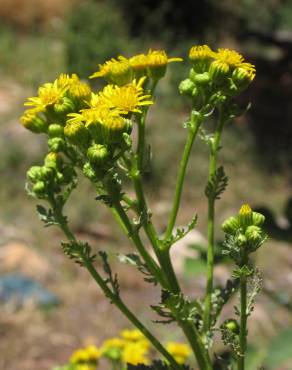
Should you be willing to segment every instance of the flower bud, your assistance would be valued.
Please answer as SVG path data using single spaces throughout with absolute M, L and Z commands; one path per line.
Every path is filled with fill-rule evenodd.
M 32 189 L 33 192 L 38 196 L 43 196 L 45 192 L 46 188 L 45 183 L 42 181 L 37 181 L 39 182 L 35 183 Z
M 251 225 L 252 226 L 248 226 L 246 230 L 245 235 L 248 241 L 252 242 L 256 242 L 260 240 L 262 235 L 261 234 L 261 228 L 257 226 Z
M 182 81 L 181 81 L 179 85 L 179 90 L 180 94 L 185 95 L 189 95 L 191 96 L 193 91 L 195 87 L 195 85 L 192 81 L 191 79 L 186 79 Z
M 25 111 L 20 120 L 23 126 L 27 129 L 35 133 L 45 133 L 47 130 L 47 122 L 42 118 L 37 115 L 37 111 L 34 109 L 27 109 L 29 110 Z
M 238 219 L 240 226 L 244 228 L 245 229 L 253 223 L 253 213 L 251 207 L 247 204 L 243 204 L 239 211 Z
M 79 146 L 87 147 L 89 143 L 90 138 L 89 133 L 87 129 L 82 122 L 68 122 L 67 123 L 64 129 L 64 133 L 67 138 L 73 143 L 76 145 L 81 145 Z
M 193 64 L 193 68 L 195 72 L 201 73 L 205 72 L 208 70 L 210 63 L 213 59 L 214 55 L 214 52 L 206 45 L 196 45 L 191 48 L 189 53 L 189 57 Z
M 93 170 L 92 165 L 88 162 L 86 163 L 85 163 L 82 170 L 84 175 L 88 178 L 93 181 L 96 179 L 96 175 L 94 169 Z
M 67 97 L 63 97 L 60 103 L 56 103 L 54 106 L 54 111 L 59 114 L 66 114 L 70 112 L 74 112 L 75 108 L 75 106 L 72 100 Z
M 222 229 L 225 233 L 230 234 L 235 234 L 237 230 L 238 230 L 240 226 L 239 225 L 238 219 L 234 217 L 228 217 L 230 218 L 226 219 L 222 225 Z
M 245 235 L 240 233 L 237 237 L 236 239 L 239 246 L 242 246 L 246 244 L 247 243 L 247 239 Z
M 55 153 L 62 151 L 65 147 L 65 142 L 62 138 L 58 137 L 54 137 L 48 140 L 48 146 L 51 152 L 57 152 Z
M 230 320 L 226 320 L 223 325 L 224 327 L 235 334 L 239 334 L 240 330 L 240 328 L 238 322 L 234 319 L 228 319 Z
M 48 128 L 48 135 L 50 138 L 59 137 L 63 137 L 64 129 L 60 124 L 50 124 Z
M 256 212 L 253 212 L 252 215 L 252 221 L 253 225 L 258 226 L 262 226 L 265 221 L 265 216 L 260 213 Z
M 49 167 L 44 166 L 42 167 L 41 167 L 40 171 L 41 175 L 41 179 L 44 181 L 48 180 L 52 180 L 54 177 L 55 173 L 53 169 Z
M 31 181 L 35 183 L 36 182 L 41 179 L 42 175 L 41 174 L 42 167 L 40 166 L 32 166 L 27 172 L 27 178 Z
M 103 165 L 106 161 L 107 160 L 109 155 L 108 150 L 106 146 L 101 144 L 95 144 L 90 147 L 89 147 L 87 152 L 87 156 L 90 162 L 91 163 L 97 165 Z
M 193 80 L 197 85 L 204 86 L 208 85 L 211 79 L 210 80 L 210 76 L 208 72 L 203 72 L 205 73 L 196 74 L 193 79 Z
M 51 167 L 49 168 L 57 169 L 61 166 L 62 162 L 62 158 L 56 153 L 55 152 L 51 152 L 49 153 L 48 153 L 44 160 L 46 168 L 47 167 Z

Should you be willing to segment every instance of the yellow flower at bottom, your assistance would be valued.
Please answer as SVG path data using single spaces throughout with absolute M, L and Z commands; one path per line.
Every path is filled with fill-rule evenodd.
M 105 78 L 108 82 L 113 83 L 119 85 L 123 85 L 131 81 L 132 76 L 132 72 L 129 61 L 128 59 L 120 55 L 117 59 L 112 58 L 111 60 L 107 61 L 102 65 L 99 65 L 99 70 L 90 76 L 90 78 L 96 78 L 101 77 Z
M 140 330 L 136 329 L 131 330 L 127 329 L 126 329 L 122 331 L 121 332 L 120 334 L 122 338 L 128 341 L 134 341 L 145 340 L 145 336 L 144 335 Z
M 191 350 L 189 346 L 183 343 L 172 342 L 168 342 L 166 346 L 167 351 L 170 353 L 179 364 L 184 364 L 187 359 L 191 354 Z
M 122 360 L 124 363 L 128 363 L 134 365 L 143 364 L 147 364 L 149 363 L 149 359 L 147 358 L 148 350 L 144 345 L 139 342 L 129 342 L 125 347 L 122 354 Z

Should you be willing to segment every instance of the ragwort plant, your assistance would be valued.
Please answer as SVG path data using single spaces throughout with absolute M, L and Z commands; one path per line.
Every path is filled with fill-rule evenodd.
M 108 84 L 100 91 L 92 92 L 88 84 L 79 80 L 78 76 L 62 74 L 52 83 L 46 83 L 38 89 L 38 96 L 29 98 L 25 105 L 29 107 L 20 118 L 23 126 L 35 133 L 47 134 L 49 151 L 42 166 L 32 166 L 27 173 L 27 190 L 30 195 L 44 201 L 48 206 L 38 205 L 36 210 L 46 226 L 55 225 L 61 228 L 68 240 L 61 244 L 65 254 L 86 269 L 107 297 L 145 337 L 162 357 L 162 361 L 151 364 L 128 365 L 128 369 L 191 369 L 188 365 L 179 363 L 175 357 L 130 309 L 121 294 L 117 275 L 112 272 L 105 250 L 94 253 L 89 244 L 76 238 L 63 211 L 72 191 L 77 187 L 77 177 L 85 175 L 95 188 L 97 201 L 106 205 L 121 228 L 132 242 L 135 253 L 119 256 L 121 261 L 135 266 L 143 274 L 146 281 L 161 288 L 161 302 L 150 307 L 162 318 L 156 322 L 176 322 L 184 334 L 195 356 L 198 370 L 213 370 L 213 351 L 214 333 L 220 331 L 224 343 L 230 347 L 234 360 L 225 368 L 243 370 L 245 366 L 247 342 L 247 320 L 253 309 L 254 298 L 260 287 L 260 276 L 258 271 L 249 261 L 250 254 L 260 247 L 267 238 L 261 227 L 265 218 L 260 214 L 252 211 L 248 205 L 243 205 L 236 216 L 227 219 L 222 227 L 226 235 L 222 253 L 229 256 L 236 266 L 232 278 L 222 290 L 214 289 L 213 279 L 214 263 L 214 237 L 215 203 L 227 185 L 227 177 L 222 166 L 218 167 L 217 159 L 221 146 L 221 137 L 227 122 L 243 113 L 236 104 L 234 98 L 250 85 L 255 76 L 255 67 L 234 50 L 222 49 L 214 51 L 205 45 L 191 47 L 189 54 L 190 69 L 189 76 L 179 84 L 179 91 L 192 104 L 189 116 L 184 125 L 187 132 L 187 138 L 179 166 L 173 202 L 165 233 L 160 236 L 152 220 L 152 215 L 144 192 L 143 175 L 150 159 L 150 152 L 146 134 L 147 114 L 155 99 L 155 88 L 166 72 L 169 62 L 182 62 L 182 58 L 169 58 L 164 51 L 154 50 L 128 58 L 120 56 L 104 63 L 90 78 L 104 78 Z M 206 291 L 203 297 L 192 299 L 185 296 L 175 273 L 170 256 L 170 248 L 196 226 L 197 216 L 193 217 L 185 228 L 175 227 L 180 204 L 186 172 L 192 147 L 197 136 L 201 137 L 209 149 L 209 173 L 205 193 L 208 205 L 208 241 Z M 236 290 L 239 290 L 239 304 L 235 309 L 235 317 L 220 324 L 218 318 L 223 307 Z M 215 117 L 216 124 L 213 132 L 205 132 L 203 123 L 211 117 Z M 124 185 L 126 179 L 130 180 L 136 196 L 129 196 Z M 146 235 L 155 257 L 146 246 L 141 237 L 143 231 Z M 131 131 L 135 125 L 138 133 L 137 142 L 132 140 Z M 102 261 L 103 273 L 96 266 L 96 260 Z

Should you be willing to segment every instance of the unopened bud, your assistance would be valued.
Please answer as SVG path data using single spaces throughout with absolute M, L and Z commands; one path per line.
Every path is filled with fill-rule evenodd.
M 27 177 L 30 181 L 35 182 L 41 179 L 41 171 L 42 167 L 40 166 L 32 166 L 27 172 Z
M 32 191 L 38 196 L 43 196 L 46 189 L 45 183 L 43 181 L 39 181 L 33 186 Z
M 239 334 L 240 329 L 239 325 L 237 321 L 233 319 L 228 319 L 230 320 L 225 321 L 225 323 L 223 324 L 226 329 L 227 329 L 235 334 Z
M 265 221 L 265 216 L 260 213 L 256 212 L 253 212 L 252 217 L 252 221 L 253 225 L 258 226 L 262 226 Z
M 195 85 L 191 79 L 186 79 L 182 81 L 181 82 L 179 85 L 179 90 L 180 94 L 186 95 L 190 95 L 191 96 L 193 91 L 195 87 Z
M 87 152 L 87 156 L 89 160 L 92 164 L 101 165 L 105 163 L 109 155 L 108 150 L 106 146 L 101 144 L 95 144 L 90 147 L 89 147 Z
M 237 230 L 238 230 L 240 226 L 239 225 L 238 219 L 234 217 L 228 217 L 230 218 L 226 219 L 222 225 L 222 228 L 225 233 L 230 234 L 235 234 Z
M 48 146 L 51 152 L 57 152 L 55 153 L 62 151 L 65 147 L 65 142 L 62 138 L 58 137 L 54 137 L 48 140 Z
M 261 228 L 257 226 L 251 225 L 253 226 L 248 226 L 246 230 L 245 235 L 248 241 L 255 242 L 259 241 L 260 240 L 262 235 Z
M 255 74 L 254 70 L 251 70 L 244 68 L 239 67 L 235 69 L 232 74 L 232 79 L 235 84 L 238 88 L 242 90 L 244 89 L 251 83 L 255 76 Z
M 245 235 L 243 234 L 239 234 L 237 237 L 237 242 L 239 246 L 242 246 L 246 244 L 247 243 L 247 239 Z
M 208 85 L 211 79 L 210 80 L 210 76 L 208 72 L 203 72 L 205 73 L 196 74 L 193 79 L 193 80 L 197 85 L 204 86 Z
M 64 132 L 64 127 L 58 124 L 50 124 L 50 126 L 48 128 L 48 136 L 51 138 L 58 137 L 62 137 Z
M 59 168 L 62 162 L 62 158 L 56 153 L 54 152 L 49 152 L 45 158 L 45 165 L 46 167 L 50 167 L 54 169 L 55 169 Z

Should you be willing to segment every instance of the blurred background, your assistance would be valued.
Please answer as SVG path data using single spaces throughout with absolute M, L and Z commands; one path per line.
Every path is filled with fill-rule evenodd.
M 234 214 L 242 203 L 247 202 L 267 216 L 266 228 L 271 240 L 253 257 L 263 273 L 264 282 L 249 327 L 251 342 L 248 370 L 255 370 L 263 363 L 267 370 L 291 370 L 292 314 L 292 116 L 292 0 L 221 0 L 186 0 L 179 3 L 174 0 L 78 0 L 0 0 L 0 254 L 0 370 L 45 370 L 64 363 L 75 348 L 90 343 L 100 344 L 103 339 L 114 335 L 129 324 L 105 299 L 84 271 L 66 259 L 60 248 L 61 233 L 55 228 L 44 229 L 35 212 L 34 201 L 28 198 L 24 190 L 26 168 L 39 163 L 47 149 L 42 137 L 26 131 L 19 123 L 25 97 L 35 95 L 39 84 L 54 80 L 60 72 L 77 73 L 84 79 L 97 69 L 98 64 L 119 54 L 127 56 L 153 48 L 165 48 L 170 56 L 186 56 L 191 45 L 208 43 L 213 48 L 222 47 L 235 48 L 257 67 L 256 80 L 238 101 L 244 107 L 250 100 L 253 104 L 247 114 L 227 126 L 223 139 L 224 149 L 220 154 L 220 163 L 224 165 L 231 182 L 217 206 L 218 225 L 228 216 Z M 152 168 L 146 179 L 147 193 L 158 229 L 164 231 L 173 193 L 177 168 L 186 135 L 182 125 L 189 108 L 186 100 L 179 95 L 177 87 L 180 80 L 186 77 L 189 66 L 185 62 L 169 66 L 167 74 L 157 89 L 156 105 L 150 111 L 148 128 L 153 154 Z M 135 310 L 152 328 L 155 315 L 147 310 L 148 303 L 157 304 L 160 292 L 143 282 L 141 276 L 129 267 L 123 267 L 116 262 L 116 252 L 130 252 L 131 245 L 118 229 L 107 210 L 94 202 L 94 193 L 86 181 L 81 181 L 79 190 L 74 194 L 67 209 L 73 228 L 79 237 L 91 241 L 95 248 L 106 249 L 110 254 L 113 266 L 119 273 L 123 294 Z M 208 150 L 198 139 L 192 154 L 178 224 L 186 224 L 195 212 L 199 214 L 198 226 L 183 243 L 177 243 L 173 251 L 174 264 L 189 296 L 202 293 L 204 288 L 206 224 L 206 200 L 204 194 L 208 164 Z M 233 268 L 218 255 L 215 273 L 217 286 L 224 285 Z M 154 330 L 166 340 L 181 340 L 180 331 L 155 326 Z M 235 298 L 224 312 L 224 317 L 232 317 Z M 223 236 L 218 226 L 217 238 L 219 249 Z M 227 355 L 225 347 L 219 345 L 216 352 Z

